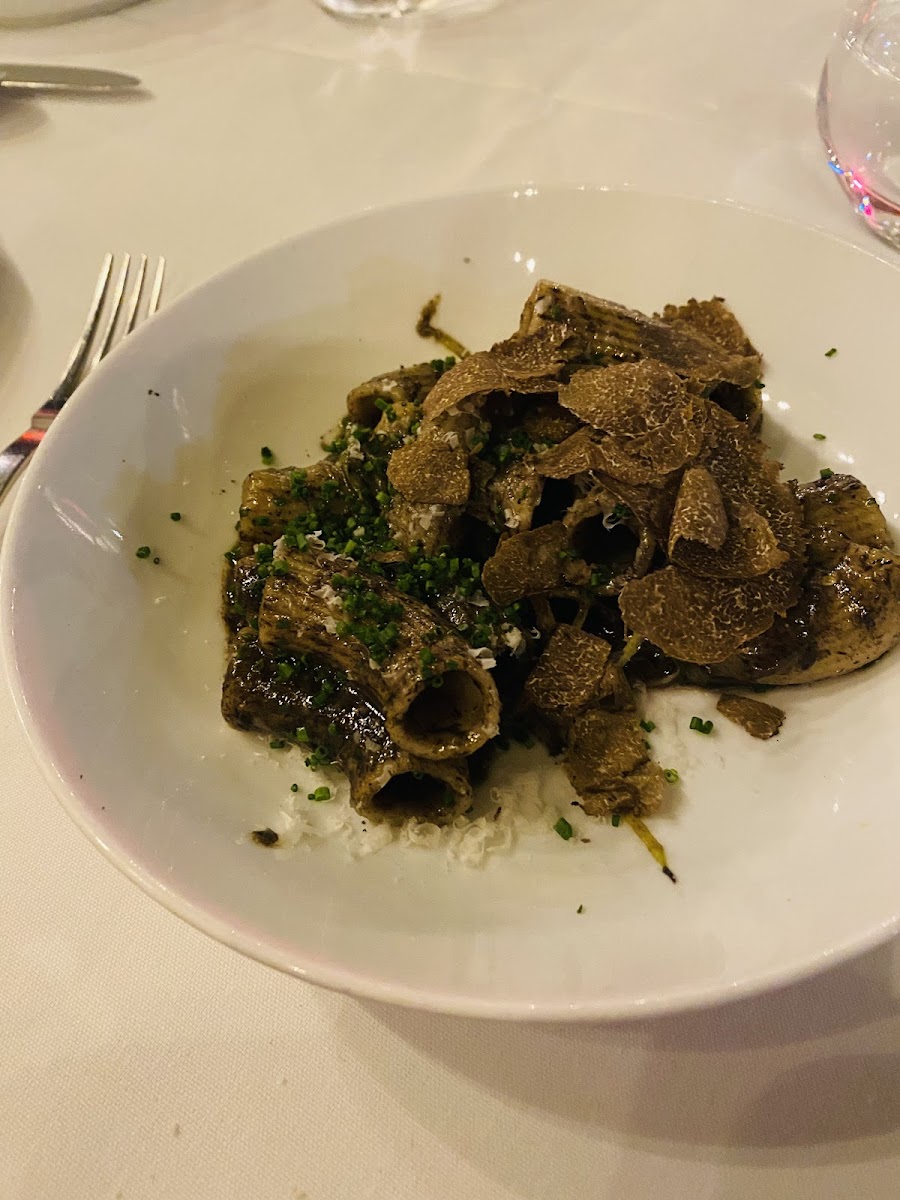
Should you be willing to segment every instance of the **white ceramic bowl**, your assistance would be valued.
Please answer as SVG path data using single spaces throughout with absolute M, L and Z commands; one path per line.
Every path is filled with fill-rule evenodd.
M 682 773 L 668 810 L 655 823 L 680 879 L 673 888 L 626 829 L 596 826 L 587 845 L 545 833 L 478 871 L 448 865 L 440 853 L 394 846 L 355 862 L 335 843 L 274 854 L 247 841 L 247 831 L 268 824 L 302 767 L 222 724 L 217 704 L 224 645 L 217 612 L 221 556 L 231 539 L 240 481 L 268 442 L 285 461 L 316 457 L 318 435 L 337 418 L 347 389 L 375 372 L 434 354 L 412 332 L 418 305 L 436 289 L 444 292 L 443 322 L 474 347 L 509 333 L 534 279 L 543 275 L 648 309 L 693 295 L 725 295 L 767 357 L 766 436 L 792 472 L 809 479 L 821 466 L 848 467 L 886 495 L 886 512 L 896 520 L 900 421 L 892 390 L 900 276 L 891 266 L 819 233 L 729 206 L 635 194 L 530 189 L 425 202 L 371 214 L 297 238 L 225 273 L 172 305 L 105 362 L 61 415 L 24 482 L 4 548 L 2 591 L 5 653 L 22 720 L 47 777 L 76 822 L 122 870 L 173 911 L 242 952 L 312 981 L 376 998 L 457 1013 L 520 1018 L 615 1018 L 699 1005 L 787 981 L 887 936 L 897 922 L 898 764 L 895 748 L 900 653 L 846 680 L 786 693 L 786 729 L 775 743 L 760 743 L 720 721 L 709 739 L 688 731 L 690 715 L 713 713 L 714 700 L 698 693 L 668 692 L 653 699 L 657 757 Z M 566 813 L 573 793 L 553 767 L 537 783 Z M 161 566 L 134 557 L 145 542 L 159 551 Z

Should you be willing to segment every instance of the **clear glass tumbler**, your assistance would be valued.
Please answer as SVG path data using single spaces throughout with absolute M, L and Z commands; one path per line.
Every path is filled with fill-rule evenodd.
M 486 11 L 496 6 L 501 0 L 316 0 L 320 7 L 331 15 L 344 20 L 365 21 L 399 18 L 416 15 L 445 17 L 462 16 Z
M 826 147 L 829 163 L 860 215 L 878 235 L 900 250 L 900 0 L 868 0 L 850 5 L 845 14 L 822 72 L 817 105 L 819 130 Z

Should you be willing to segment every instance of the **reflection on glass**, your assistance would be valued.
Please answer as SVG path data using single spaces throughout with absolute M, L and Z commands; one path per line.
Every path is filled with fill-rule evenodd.
M 818 126 L 827 151 L 829 165 L 842 184 L 855 209 L 872 230 L 895 247 L 900 249 L 900 2 L 896 0 L 869 0 L 867 4 L 851 3 L 836 35 L 821 77 L 818 100 Z

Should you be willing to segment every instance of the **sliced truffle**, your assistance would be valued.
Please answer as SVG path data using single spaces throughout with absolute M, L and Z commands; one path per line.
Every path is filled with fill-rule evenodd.
M 740 695 L 726 694 L 721 697 L 717 704 L 717 711 L 731 721 L 744 729 L 755 738 L 767 740 L 775 736 L 780 731 L 786 715 L 783 710 L 767 703 Z
M 390 483 L 410 502 L 429 505 L 462 506 L 468 500 L 470 485 L 467 452 L 461 448 L 454 449 L 444 440 L 436 437 L 420 436 L 393 451 L 390 458 L 387 472 Z
M 569 383 L 560 389 L 559 403 L 586 423 L 606 433 L 626 439 L 640 437 L 668 423 L 674 413 L 690 408 L 690 399 L 683 381 L 670 369 L 658 362 L 645 360 L 640 362 L 614 364 L 609 367 L 583 370 L 573 375 Z
M 568 539 L 567 531 L 561 522 L 554 522 L 537 529 L 515 534 L 501 542 L 493 556 L 485 563 L 482 573 L 482 583 L 489 596 L 499 605 L 509 605 L 524 597 L 551 590 L 563 582 L 563 559 Z
M 584 809 L 589 815 L 601 816 L 616 811 L 629 811 L 641 817 L 659 807 L 664 791 L 664 776 L 660 766 L 650 760 L 645 736 L 633 714 L 612 712 L 593 707 L 572 723 L 564 765 L 567 775 L 580 798 Z
M 793 556 L 805 553 L 806 540 L 800 508 L 791 490 L 779 477 L 780 464 L 766 455 L 765 447 L 728 413 L 714 405 L 709 405 L 707 411 L 709 441 L 703 455 L 703 464 L 715 478 L 726 501 L 750 506 L 767 520 L 781 548 Z
M 725 350 L 734 354 L 759 358 L 758 354 L 736 317 L 721 297 L 715 297 L 701 301 L 691 299 L 681 306 L 666 305 L 661 318 L 671 324 L 683 326 L 694 330 L 713 340 Z
M 521 417 L 522 427 L 536 446 L 543 444 L 556 445 L 568 437 L 579 428 L 580 423 L 574 415 L 562 407 L 556 398 L 537 397 L 532 403 L 526 405 Z
M 700 576 L 725 579 L 741 579 L 764 574 L 784 564 L 788 559 L 788 552 L 781 548 L 768 520 L 747 503 L 732 503 L 731 508 L 732 517 L 724 543 L 718 548 L 707 546 L 698 541 L 676 540 L 670 551 L 670 560 Z
M 728 520 L 721 492 L 714 478 L 705 467 L 694 467 L 686 471 L 681 480 L 669 533 L 668 552 L 671 557 L 682 539 L 699 542 L 714 549 L 720 549 L 724 542 L 728 527 Z
M 476 398 L 482 398 L 492 392 L 521 393 L 545 393 L 553 388 L 551 380 L 564 361 L 557 351 L 566 337 L 564 330 L 549 328 L 528 337 L 510 339 L 497 345 L 490 350 L 469 355 L 442 376 L 424 401 L 423 410 L 427 419 L 436 422 L 453 410 Z
M 610 644 L 603 639 L 567 625 L 561 625 L 553 633 L 528 679 L 525 690 L 526 699 L 536 708 L 552 715 L 571 715 L 603 693 L 604 675 L 611 651 Z
M 582 427 L 555 447 L 540 454 L 536 461 L 537 468 L 544 477 L 555 479 L 565 479 L 585 472 L 602 468 L 606 458 L 600 448 L 601 444 L 599 435 L 594 431 L 586 427 Z
M 776 612 L 786 610 L 798 590 L 792 575 L 782 570 L 745 580 L 703 579 L 671 565 L 641 578 L 629 581 L 619 595 L 620 608 L 627 627 L 653 643 L 668 656 L 689 662 L 704 664 L 721 662 L 744 643 L 762 633 L 772 625 Z
M 634 484 L 657 482 L 695 457 L 703 446 L 706 404 L 686 389 L 684 383 L 672 370 L 656 362 L 646 360 L 578 372 L 560 392 L 560 403 L 594 428 L 609 435 L 601 442 L 594 456 L 601 470 L 613 477 Z

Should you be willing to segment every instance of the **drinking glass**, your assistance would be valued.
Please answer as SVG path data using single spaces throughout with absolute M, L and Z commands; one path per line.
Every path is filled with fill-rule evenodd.
M 900 250 L 900 0 L 867 0 L 850 5 L 845 13 L 824 66 L 819 89 L 817 109 L 819 130 L 827 151 L 829 163 L 857 211 L 874 232 Z
M 460 16 L 488 11 L 501 0 L 316 0 L 320 7 L 331 15 L 342 19 L 359 21 L 398 18 L 414 15 L 427 16 Z

